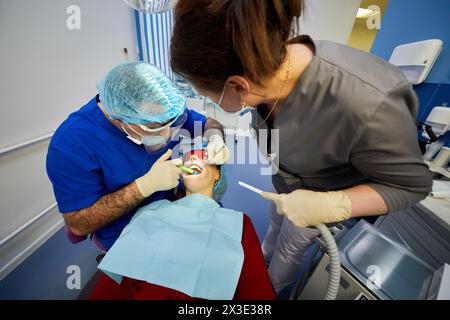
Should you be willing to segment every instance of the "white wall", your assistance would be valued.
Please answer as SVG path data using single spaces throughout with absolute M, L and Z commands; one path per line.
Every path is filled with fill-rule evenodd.
M 307 34 L 311 36 L 316 40 L 329 40 L 344 44 L 347 44 L 350 35 L 356 18 L 356 14 L 362 0 L 304 0 L 305 9 L 300 20 L 300 28 L 296 33 L 303 34 Z
M 122 48 L 128 48 L 130 59 L 137 60 L 134 12 L 121 0 L 0 0 L 0 149 L 52 132 L 72 112 L 78 109 L 96 94 L 95 84 L 111 67 L 124 61 Z M 45 170 L 45 159 L 48 140 L 26 148 L 0 155 L 0 241 L 55 202 L 50 183 L 47 178 Z M 0 247 L 0 280 L 61 226 L 61 219 L 56 209 L 12 240 Z M 65 12 L 70 5 L 78 5 L 81 10 L 81 30 L 69 30 L 66 26 L 66 21 L 69 15 Z

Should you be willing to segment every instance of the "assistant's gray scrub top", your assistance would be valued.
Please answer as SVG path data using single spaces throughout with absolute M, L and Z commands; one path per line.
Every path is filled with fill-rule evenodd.
M 406 208 L 423 199 L 430 192 L 432 183 L 431 175 L 423 161 L 417 140 L 417 132 L 415 121 L 418 109 L 418 100 L 411 86 L 398 68 L 379 58 L 359 50 L 328 41 L 316 41 L 314 57 L 301 76 L 274 121 L 273 128 L 279 130 L 279 151 L 267 142 L 269 152 L 276 153 L 274 162 L 279 164 L 278 173 L 273 176 L 272 181 L 277 193 L 287 193 L 300 188 L 319 191 L 339 190 L 360 184 L 368 185 L 378 192 L 384 200 L 390 213 Z M 259 111 L 253 110 L 252 129 L 268 129 L 267 124 L 257 125 L 264 121 Z

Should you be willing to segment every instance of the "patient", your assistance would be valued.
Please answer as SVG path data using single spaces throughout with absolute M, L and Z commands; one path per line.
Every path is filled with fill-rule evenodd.
M 189 294 L 183 282 L 189 283 L 189 275 L 183 276 L 191 269 L 197 270 L 197 266 L 190 268 L 185 265 L 192 255 L 187 253 L 188 257 L 183 257 L 183 252 L 179 253 L 174 257 L 170 250 L 160 248 L 165 254 L 160 258 L 172 261 L 173 268 L 161 265 L 156 261 L 147 267 L 146 273 L 158 273 L 160 277 L 152 278 L 157 280 L 149 281 L 138 273 L 133 276 L 126 274 L 119 285 L 104 274 L 89 299 L 155 299 L 159 300 L 172 299 L 195 299 L 199 298 L 248 300 L 253 299 L 274 299 L 275 295 L 267 272 L 258 238 L 249 217 L 233 210 L 221 208 L 220 201 L 226 189 L 226 181 L 223 168 L 215 165 L 209 165 L 205 163 L 207 155 L 203 148 L 190 150 L 183 158 L 184 165 L 193 170 L 194 174 L 182 173 L 184 189 L 178 195 L 179 200 L 172 203 L 164 200 L 157 204 L 151 204 L 147 207 L 155 209 L 149 213 L 157 217 L 155 221 L 172 215 L 169 225 L 175 225 L 183 234 L 183 218 L 188 215 L 192 207 L 205 209 L 209 212 L 217 212 L 215 220 L 223 223 L 213 227 L 214 233 L 206 233 L 207 237 L 202 239 L 202 225 L 196 225 L 196 229 L 189 229 L 189 234 L 194 230 L 198 230 L 198 247 L 202 248 L 204 243 L 208 242 L 210 254 L 204 260 L 198 277 L 205 280 L 195 284 L 196 290 L 200 287 L 200 291 Z M 174 277 L 166 279 L 166 283 L 175 283 L 181 281 L 183 289 L 175 290 L 176 286 L 157 285 L 161 275 L 167 277 L 167 273 L 175 272 L 178 264 L 186 266 L 178 271 L 183 274 L 182 280 Z M 221 284 L 228 293 L 225 298 L 213 292 Z M 202 210 L 194 212 L 193 216 L 201 220 L 209 217 Z M 225 246 L 223 241 L 219 241 L 218 246 L 214 247 L 214 238 L 220 239 L 229 235 Z M 136 225 L 146 212 L 140 215 L 138 210 L 137 216 L 130 223 Z M 238 284 L 233 287 L 225 287 L 234 280 Z M 148 248 L 150 240 L 142 248 L 142 253 Z M 144 235 L 135 240 L 142 242 L 143 238 L 152 236 Z M 124 234 L 130 234 L 131 229 L 125 229 L 120 238 Z M 133 234 L 138 235 L 142 231 L 133 229 Z M 219 273 L 215 282 L 214 269 Z M 214 230 L 221 228 L 225 231 L 221 233 Z M 239 259 L 239 252 L 242 252 L 243 261 Z M 161 247 L 169 241 L 161 241 Z M 148 220 L 144 221 L 145 225 L 149 228 Z M 103 271 L 102 265 L 107 258 L 108 254 L 100 266 Z M 192 225 L 193 221 L 189 220 L 187 224 Z M 117 247 L 122 244 L 118 240 Z M 111 250 L 115 250 L 116 243 Z M 177 208 L 174 213 L 173 207 Z
M 202 194 L 214 199 L 215 201 L 220 202 L 226 189 L 226 183 L 225 176 L 221 171 L 221 167 L 214 165 L 207 165 L 205 161 L 208 156 L 204 148 L 197 148 L 184 155 L 183 160 L 185 166 L 194 171 L 194 174 L 190 175 L 185 173 L 182 174 L 184 188 L 177 197 L 194 194 Z

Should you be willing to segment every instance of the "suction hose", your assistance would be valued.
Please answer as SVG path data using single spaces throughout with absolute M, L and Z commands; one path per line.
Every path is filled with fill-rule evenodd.
M 333 236 L 329 230 L 324 224 L 321 224 L 316 227 L 320 232 L 327 249 L 327 255 L 328 253 L 330 263 L 328 284 L 327 289 L 323 300 L 335 300 L 337 296 L 340 284 L 340 278 L 341 270 L 340 259 L 338 249 L 335 241 Z

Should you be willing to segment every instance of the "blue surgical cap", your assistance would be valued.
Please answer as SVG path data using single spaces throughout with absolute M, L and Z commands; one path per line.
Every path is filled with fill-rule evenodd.
M 185 98 L 167 77 L 156 67 L 147 63 L 141 62 L 130 62 L 116 66 L 106 75 L 104 79 L 97 84 L 97 88 L 102 105 L 108 115 L 113 119 L 121 120 L 122 122 L 132 124 L 163 123 L 182 114 L 185 108 Z
M 220 178 L 216 183 L 213 189 L 213 198 L 216 202 L 220 202 L 226 191 L 227 187 L 226 171 L 224 166 L 222 164 L 220 167 L 219 165 L 220 173 Z

